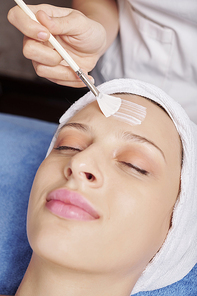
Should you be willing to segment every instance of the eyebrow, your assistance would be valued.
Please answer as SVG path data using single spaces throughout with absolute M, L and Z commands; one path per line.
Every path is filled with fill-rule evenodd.
M 158 147 L 155 143 L 150 140 L 146 138 L 128 131 L 124 131 L 126 132 L 121 132 L 117 137 L 121 139 L 121 138 L 126 141 L 134 141 L 142 143 L 146 143 L 151 145 L 157 149 L 160 153 L 166 162 L 166 159 L 164 153 L 161 148 Z M 88 125 L 79 123 L 66 123 L 59 129 L 61 130 L 67 127 L 68 127 L 80 130 L 86 132 L 90 132 L 90 128 Z
M 69 127 L 73 128 L 87 132 L 91 131 L 90 130 L 89 126 L 84 124 L 76 123 L 67 123 L 63 125 L 60 129 L 61 130 L 67 127 Z

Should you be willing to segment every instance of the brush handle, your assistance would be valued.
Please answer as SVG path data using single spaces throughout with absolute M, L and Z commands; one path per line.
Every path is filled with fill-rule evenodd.
M 80 68 L 76 73 L 78 76 L 84 83 L 95 96 L 98 97 L 100 92 L 99 91 L 87 76 Z

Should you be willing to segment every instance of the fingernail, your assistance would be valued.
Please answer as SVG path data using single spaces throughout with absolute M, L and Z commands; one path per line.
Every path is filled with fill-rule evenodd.
M 38 39 L 42 40 L 46 40 L 48 35 L 46 32 L 39 32 L 37 35 Z

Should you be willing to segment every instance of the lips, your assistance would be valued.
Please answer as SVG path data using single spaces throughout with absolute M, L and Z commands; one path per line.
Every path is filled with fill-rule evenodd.
M 77 193 L 73 191 L 70 191 L 66 189 L 58 189 L 53 191 L 48 194 L 47 199 L 46 206 L 48 210 L 58 216 L 66 219 L 75 220 L 85 221 L 94 220 L 99 218 L 99 214 L 97 212 L 93 207 L 84 197 Z

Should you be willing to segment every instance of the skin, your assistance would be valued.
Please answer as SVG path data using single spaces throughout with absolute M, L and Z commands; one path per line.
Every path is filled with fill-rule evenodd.
M 76 114 L 60 132 L 54 148 L 48 157 L 42 163 L 36 175 L 31 192 L 28 211 L 27 228 L 28 238 L 33 251 L 33 256 L 23 280 L 16 294 L 17 296 L 30 295 L 66 295 L 77 296 L 82 295 L 129 296 L 138 278 L 147 265 L 161 247 L 166 237 L 170 227 L 172 211 L 179 192 L 181 167 L 181 145 L 178 134 L 172 121 L 162 109 L 146 99 L 132 95 L 121 95 L 121 97 L 147 107 L 147 115 L 141 125 L 132 126 L 119 121 L 113 117 L 106 118 L 100 111 L 95 101 Z M 94 207 L 99 214 L 99 218 L 91 221 L 79 221 L 62 218 L 52 213 L 45 207 L 47 194 L 52 191 L 59 188 L 65 188 L 83 195 Z M 139 140 L 139 136 L 149 140 Z M 73 147 L 66 150 L 64 146 Z
M 24 34 L 23 52 L 25 57 L 32 60 L 35 70 L 37 74 L 59 84 L 75 87 L 83 87 L 84 85 L 71 68 L 67 66 L 66 62 L 62 60 L 61 56 L 55 51 L 47 41 L 49 37 L 49 31 L 53 34 L 67 51 L 83 71 L 87 73 L 94 68 L 98 60 L 114 40 L 118 32 L 119 25 L 118 16 L 118 11 L 116 1 L 112 0 L 96 0 L 92 1 L 86 0 L 73 0 L 73 9 L 57 7 L 49 5 L 31 5 L 30 8 L 35 14 L 40 24 L 33 21 L 17 6 L 11 9 L 8 14 L 8 21 Z

